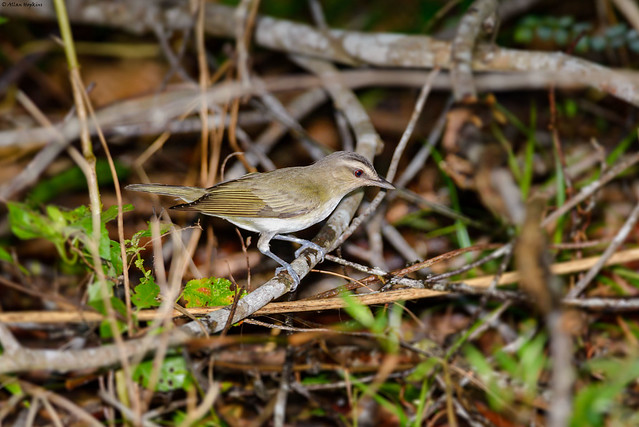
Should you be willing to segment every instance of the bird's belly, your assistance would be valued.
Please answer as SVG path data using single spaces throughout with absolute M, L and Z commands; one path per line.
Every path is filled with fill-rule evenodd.
M 260 233 L 267 232 L 273 232 L 277 234 L 292 233 L 309 227 L 319 221 L 302 217 L 281 219 L 282 218 L 247 218 L 236 217 L 232 218 L 224 218 L 238 227 L 251 231 Z
M 264 233 L 269 232 L 279 234 L 291 233 L 305 229 L 315 224 L 324 220 L 335 208 L 339 201 L 338 199 L 336 202 L 327 204 L 322 210 L 317 210 L 311 214 L 304 214 L 296 217 L 282 218 L 265 218 L 243 217 L 222 217 L 240 228 L 259 233 Z

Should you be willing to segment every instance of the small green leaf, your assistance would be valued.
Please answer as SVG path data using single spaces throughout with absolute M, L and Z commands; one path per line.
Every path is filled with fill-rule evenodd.
M 102 286 L 98 280 L 97 280 L 89 285 L 88 290 L 88 304 L 95 309 L 106 316 L 106 310 L 104 306 L 102 291 Z M 105 285 L 107 288 L 108 295 L 110 298 L 113 294 L 113 283 L 107 281 Z M 116 300 L 121 302 L 119 299 L 114 299 Z M 126 310 L 122 313 L 126 314 Z
M 9 216 L 12 232 L 21 239 L 43 238 L 53 243 L 65 263 L 74 264 L 77 258 L 77 251 L 67 251 L 68 243 L 79 250 L 81 245 L 88 256 L 88 251 L 84 248 L 92 237 L 93 224 L 90 209 L 83 205 L 71 211 L 67 211 L 52 205 L 46 206 L 46 214 L 41 213 L 25 204 L 8 202 Z M 116 254 L 104 224 L 117 216 L 117 206 L 112 206 L 102 214 L 100 232 L 99 252 L 101 259 L 112 264 L 113 272 L 105 265 L 106 271 L 111 276 L 121 274 L 121 263 L 118 246 Z M 132 209 L 132 205 L 125 205 L 122 210 L 127 211 Z
M 42 237 L 42 230 L 47 228 L 44 223 L 42 216 L 34 213 L 27 205 L 13 202 L 8 202 L 7 204 L 9 212 L 9 220 L 11 227 L 12 233 L 20 239 L 30 239 Z
M 229 280 L 222 278 L 212 278 L 195 279 L 188 281 L 181 296 L 185 299 L 187 308 L 198 307 L 222 306 L 232 304 L 236 292 L 232 288 L 232 284 Z M 244 290 L 242 296 L 246 293 Z
M 589 36 L 583 36 L 579 41 L 576 46 L 575 49 L 576 52 L 583 53 L 587 52 L 590 45 L 590 40 Z
M 591 47 L 596 51 L 603 51 L 606 46 L 606 40 L 603 36 L 595 35 L 597 36 L 592 36 L 591 41 Z
M 27 194 L 26 198 L 30 203 L 37 204 L 44 204 L 61 194 L 76 191 L 81 191 L 87 189 L 86 178 L 84 174 L 79 167 L 75 166 L 61 172 L 55 176 L 51 176 L 35 185 L 31 191 Z M 108 161 L 104 159 L 98 159 L 96 165 L 96 173 L 99 185 L 101 186 L 113 183 L 113 179 Z M 129 175 L 131 169 L 116 161 L 115 163 L 116 173 L 121 180 Z
M 159 372 L 158 379 L 155 387 L 155 391 L 166 392 L 181 389 L 186 390 L 193 382 L 192 377 L 187 367 L 186 362 L 182 356 L 172 356 L 165 358 Z M 134 372 L 133 377 L 135 381 L 139 382 L 148 388 L 154 361 L 150 360 L 141 363 L 137 366 Z
M 596 372 L 599 377 L 605 376 L 606 380 L 596 384 L 591 384 L 580 390 L 575 397 L 573 415 L 570 425 L 575 426 L 587 425 L 592 426 L 599 426 L 608 425 L 604 422 L 604 418 L 607 413 L 614 412 L 619 400 L 627 396 L 627 388 L 629 383 L 634 382 L 639 375 L 639 362 L 635 356 L 627 359 L 615 358 L 595 359 L 587 363 L 586 367 L 592 372 Z
M 570 118 L 575 118 L 577 114 L 578 110 L 578 106 L 575 100 L 573 99 L 567 99 L 564 103 L 564 109 L 566 113 L 566 115 Z
M 56 230 L 61 230 L 67 226 L 68 222 L 67 217 L 74 218 L 70 214 L 74 211 L 64 214 L 59 208 L 53 205 L 46 206 L 46 210 L 48 217 L 52 220 L 51 226 Z
M 4 248 L 0 246 L 0 261 L 8 262 L 16 267 L 26 276 L 30 275 L 31 273 L 23 266 L 14 260 L 11 254 Z
M 13 263 L 13 259 L 11 255 L 7 250 L 0 246 L 0 261 L 5 261 L 11 263 Z
M 549 41 L 551 38 L 553 34 L 553 29 L 546 26 L 541 26 L 537 28 L 537 34 L 540 39 L 544 41 Z
M 562 16 L 558 21 L 558 26 L 560 27 L 567 28 L 573 25 L 574 23 L 574 18 L 571 16 Z
M 102 212 L 101 219 L 103 223 L 109 222 L 117 218 L 118 212 L 118 205 L 114 205 Z M 131 211 L 135 208 L 130 204 L 124 204 L 122 208 L 123 213 Z
M 493 373 L 493 369 L 488 361 L 482 353 L 476 348 L 470 344 L 468 344 L 464 347 L 464 351 L 467 361 L 472 365 L 481 378 L 487 378 Z
M 565 46 L 567 44 L 569 37 L 569 32 L 563 29 L 557 29 L 554 33 L 554 39 L 557 44 L 561 46 Z
M 438 366 L 441 362 L 438 358 L 430 357 L 425 360 L 417 365 L 414 370 L 407 378 L 408 381 L 422 381 L 426 379 L 433 373 L 433 369 Z
M 604 30 L 604 36 L 610 39 L 616 38 L 621 36 L 625 36 L 625 35 L 628 30 L 627 26 L 623 23 L 619 23 L 621 24 L 614 25 L 609 27 Z
M 363 326 L 371 330 L 375 325 L 375 319 L 369 307 L 366 306 L 360 303 L 355 297 L 348 293 L 345 293 L 341 296 L 346 305 L 345 305 L 344 309 L 349 315 Z
M 141 279 L 139 284 L 135 287 L 134 292 L 131 298 L 132 303 L 139 309 L 143 309 L 160 306 L 160 303 L 157 298 L 160 292 L 159 286 L 155 282 L 152 276 L 150 275 Z
M 116 277 L 122 275 L 123 271 L 123 267 L 121 253 L 120 244 L 116 241 L 110 240 L 110 254 L 108 259 L 110 262 L 109 264 L 110 268 L 107 275 L 111 277 Z
M 11 378 L 11 379 L 8 378 L 4 380 L 2 387 L 0 387 L 0 389 L 5 389 L 10 393 L 13 395 L 21 395 L 24 393 L 17 380 Z
M 533 39 L 534 33 L 532 28 L 520 26 L 516 28 L 514 35 L 515 42 L 525 44 L 530 43 Z
M 110 300 L 112 306 L 117 315 L 123 318 L 126 318 L 126 307 L 123 301 L 115 297 L 111 297 Z M 113 337 L 113 332 L 111 328 L 109 320 L 103 320 L 100 325 L 100 336 L 104 339 L 109 339 Z M 106 308 L 102 299 L 88 303 L 101 313 L 106 315 Z M 126 331 L 127 327 L 126 323 L 120 320 L 116 320 L 117 327 L 120 333 Z
M 101 338 L 107 340 L 113 338 L 113 333 L 110 324 L 109 320 L 103 320 L 100 324 L 99 330 Z M 116 320 L 117 327 L 121 334 L 126 330 L 126 324 L 120 320 Z

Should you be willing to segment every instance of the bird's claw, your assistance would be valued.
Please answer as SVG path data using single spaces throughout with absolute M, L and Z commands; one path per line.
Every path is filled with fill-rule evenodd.
M 327 253 L 326 249 L 320 246 L 315 243 L 310 241 L 307 241 L 301 245 L 295 252 L 295 256 L 296 258 L 300 256 L 303 251 L 308 248 L 310 248 L 315 249 L 318 253 L 320 257 L 320 262 L 323 262 L 326 254 Z
M 295 272 L 291 265 L 287 265 L 289 266 L 284 266 L 276 268 L 275 273 L 277 275 L 283 271 L 285 271 L 290 275 L 293 280 L 294 283 L 290 290 L 290 292 L 294 292 L 300 283 L 300 279 L 299 275 Z

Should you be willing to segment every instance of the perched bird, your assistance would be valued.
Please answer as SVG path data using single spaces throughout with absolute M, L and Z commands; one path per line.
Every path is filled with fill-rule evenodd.
M 301 280 L 290 264 L 271 252 L 269 242 L 273 239 L 291 241 L 302 245 L 295 253 L 296 257 L 306 248 L 315 248 L 324 259 L 325 250 L 315 243 L 284 234 L 302 230 L 327 218 L 344 196 L 361 187 L 372 186 L 393 190 L 394 186 L 378 175 L 370 161 L 358 153 L 341 151 L 333 153 L 309 166 L 284 168 L 264 173 L 251 173 L 237 179 L 225 181 L 208 188 L 203 188 L 157 184 L 130 184 L 125 189 L 178 197 L 188 203 L 173 206 L 172 209 L 197 211 L 209 215 L 222 218 L 241 228 L 261 234 L 257 243 L 258 250 L 283 266 L 275 271 L 287 270 L 294 282 L 293 291 Z

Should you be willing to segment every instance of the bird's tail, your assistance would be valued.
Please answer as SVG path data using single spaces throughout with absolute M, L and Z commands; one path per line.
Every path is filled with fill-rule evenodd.
M 183 200 L 188 203 L 194 202 L 206 194 L 206 190 L 202 188 L 182 186 L 178 186 L 161 184 L 132 184 L 125 187 L 126 190 L 145 192 L 181 198 Z

